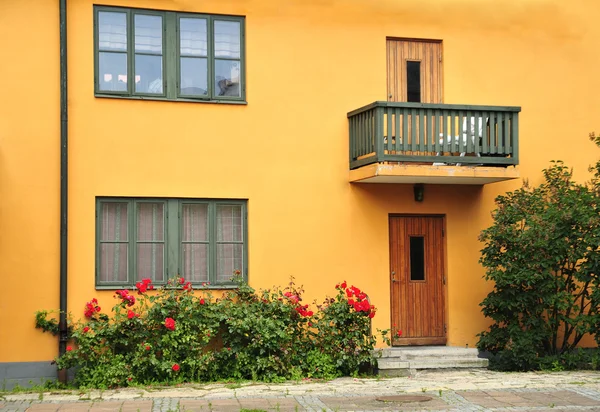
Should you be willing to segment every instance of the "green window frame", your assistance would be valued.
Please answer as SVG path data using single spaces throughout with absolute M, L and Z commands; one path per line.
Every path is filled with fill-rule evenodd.
M 180 276 L 197 285 L 204 284 L 217 289 L 231 288 L 237 286 L 231 279 L 236 269 L 247 280 L 248 245 L 247 212 L 247 201 L 234 199 L 143 198 L 97 197 L 96 202 L 96 289 L 133 288 L 136 282 L 144 278 L 151 278 L 156 285 L 165 284 L 168 279 Z
M 220 15 L 102 6 L 94 6 L 94 89 L 96 97 L 132 98 L 136 99 L 246 104 L 245 61 L 245 18 L 241 16 Z M 154 81 L 146 83 L 146 77 L 154 77 Z M 154 27 L 141 27 L 142 22 Z M 140 43 L 136 42 L 139 34 Z M 144 73 L 139 71 L 146 68 Z

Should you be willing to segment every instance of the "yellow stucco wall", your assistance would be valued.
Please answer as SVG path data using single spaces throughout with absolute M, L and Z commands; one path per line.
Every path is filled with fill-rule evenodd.
M 503 0 L 456 0 L 406 1 L 384 0 L 150 0 L 122 1 L 106 0 L 102 4 L 171 10 L 246 15 L 247 106 L 123 100 L 94 97 L 92 6 L 91 0 L 68 0 L 69 53 L 69 309 L 79 318 L 84 303 L 95 296 L 106 310 L 113 305 L 112 292 L 94 290 L 94 212 L 96 196 L 129 196 L 249 198 L 249 280 L 255 288 L 285 284 L 291 274 L 307 288 L 307 302 L 333 292 L 334 283 L 344 279 L 365 289 L 379 309 L 373 328 L 390 327 L 388 213 L 433 213 L 446 215 L 448 345 L 475 346 L 475 335 L 487 325 L 478 305 L 489 289 L 479 265 L 478 232 L 491 222 L 490 213 L 495 195 L 519 186 L 519 180 L 480 187 L 454 186 L 426 186 L 424 203 L 414 203 L 411 185 L 348 184 L 348 137 L 346 113 L 372 101 L 386 99 L 386 37 L 443 39 L 445 103 L 523 106 L 520 121 L 520 174 L 535 184 L 549 160 L 559 158 L 576 167 L 576 178 L 586 178 L 586 168 L 599 154 L 587 140 L 587 133 L 597 128 L 600 55 L 598 49 L 600 5 L 594 0 Z M 47 360 L 56 354 L 57 340 L 33 329 L 33 312 L 40 308 L 58 308 L 59 174 L 59 94 L 58 1 L 30 0 L 0 2 L 0 53 L 5 59 L 0 65 L 4 97 L 0 102 L 0 362 Z

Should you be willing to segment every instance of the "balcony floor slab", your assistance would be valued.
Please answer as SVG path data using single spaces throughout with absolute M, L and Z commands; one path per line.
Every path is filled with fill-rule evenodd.
M 460 165 L 462 166 L 450 165 L 377 163 L 350 170 L 349 175 L 349 181 L 353 183 L 405 183 L 412 184 L 416 183 L 433 184 L 476 185 L 482 185 L 520 178 L 519 168 L 513 166 L 505 167 L 495 167 Z

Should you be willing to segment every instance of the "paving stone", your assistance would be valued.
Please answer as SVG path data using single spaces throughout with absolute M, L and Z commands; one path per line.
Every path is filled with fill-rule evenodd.
M 60 404 L 31 404 L 27 410 L 27 411 L 44 412 L 54 412 L 58 411 L 61 406 Z M 4 406 L 0 405 L 0 409 Z
M 123 412 L 151 412 L 152 410 L 153 402 L 150 400 L 133 400 L 129 401 L 123 401 L 120 411 Z
M 62 403 L 60 408 L 59 411 L 61 412 L 65 411 L 74 412 L 79 412 L 88 411 L 92 408 L 92 403 L 90 402 L 79 402 L 75 403 Z

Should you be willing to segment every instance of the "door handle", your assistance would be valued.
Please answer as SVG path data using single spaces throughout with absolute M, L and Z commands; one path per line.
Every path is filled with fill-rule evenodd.
M 395 279 L 395 271 L 392 271 L 391 274 L 391 278 L 392 282 L 397 282 L 399 281 Z

